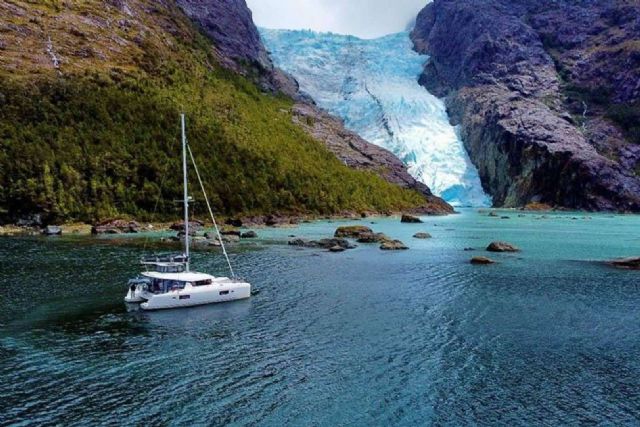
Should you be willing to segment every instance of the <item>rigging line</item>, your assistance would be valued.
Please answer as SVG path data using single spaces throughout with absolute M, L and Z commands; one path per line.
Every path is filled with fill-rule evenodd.
M 201 189 L 203 193 L 206 204 L 219 240 L 228 266 L 231 273 L 232 278 L 236 278 L 235 274 L 233 269 L 227 252 L 219 229 L 212 210 L 206 191 L 197 166 L 191 149 L 187 141 L 187 148 L 199 182 Z

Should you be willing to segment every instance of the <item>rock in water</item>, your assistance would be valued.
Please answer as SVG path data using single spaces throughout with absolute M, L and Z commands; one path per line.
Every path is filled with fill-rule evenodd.
M 337 238 L 355 238 L 357 239 L 361 237 L 361 235 L 366 235 L 373 234 L 373 230 L 368 227 L 359 225 L 357 226 L 349 226 L 339 227 L 336 231 L 334 235 Z
M 406 215 L 402 215 L 401 222 L 404 223 L 423 223 L 423 222 L 420 218 L 410 215 L 404 214 Z
M 357 246 L 351 244 L 348 240 L 341 238 L 330 238 L 318 240 L 310 240 L 299 238 L 294 238 L 287 243 L 292 246 L 296 246 L 308 248 L 319 248 L 330 249 L 334 247 L 338 246 L 344 249 L 353 249 Z
M 519 248 L 511 244 L 506 242 L 496 241 L 497 242 L 492 242 L 487 248 L 486 250 L 490 252 L 520 252 Z
M 257 233 L 254 231 L 248 231 L 241 234 L 241 238 L 246 239 L 253 239 L 258 237 Z
M 236 236 L 241 237 L 242 233 L 241 231 L 236 229 L 230 228 L 222 228 L 224 229 L 220 230 L 220 234 L 224 236 Z
M 190 232 L 193 230 L 200 230 L 204 227 L 204 223 L 201 221 L 189 221 L 189 224 Z M 180 221 L 175 223 L 170 226 L 170 229 L 176 231 L 184 231 L 185 227 L 184 226 L 184 221 Z
M 486 257 L 479 256 L 477 257 L 473 257 L 471 260 L 471 264 L 478 265 L 488 265 L 497 263 L 495 261 L 491 259 Z
M 230 235 L 223 235 L 222 237 L 222 241 L 225 243 L 236 243 L 240 241 L 240 237 L 234 234 Z
M 395 250 L 407 250 L 409 249 L 402 241 L 398 240 L 390 240 L 382 243 L 380 247 L 381 250 L 386 250 L 390 251 Z
M 343 252 L 346 250 L 344 247 L 336 245 L 337 246 L 331 246 L 333 247 L 329 248 L 329 251 L 334 253 Z
M 62 231 L 61 227 L 57 226 L 51 226 L 51 225 L 42 230 L 42 234 L 47 236 L 51 236 L 62 235 Z
M 356 246 L 350 243 L 348 240 L 340 238 L 333 238 L 329 239 L 322 239 L 314 243 L 321 247 L 327 249 L 337 246 L 341 247 L 344 249 L 354 249 Z
M 433 237 L 428 233 L 424 232 L 419 232 L 421 233 L 416 233 L 413 237 L 417 239 L 429 239 Z
M 630 258 L 626 258 L 610 261 L 609 263 L 614 266 L 619 268 L 635 270 L 640 270 L 640 257 L 632 257 Z

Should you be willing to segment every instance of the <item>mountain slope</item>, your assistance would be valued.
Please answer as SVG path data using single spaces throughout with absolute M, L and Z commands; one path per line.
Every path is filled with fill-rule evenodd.
M 178 114 L 184 110 L 188 116 L 190 142 L 201 166 L 216 210 L 226 214 L 310 213 L 336 213 L 347 210 L 369 210 L 384 211 L 415 208 L 427 203 L 423 194 L 388 183 L 371 172 L 359 172 L 346 167 L 332 153 L 293 122 L 293 100 L 281 95 L 265 94 L 255 85 L 254 67 L 204 36 L 174 1 L 120 0 L 71 2 L 52 0 L 37 2 L 14 0 L 0 3 L 0 136 L 0 214 L 6 221 L 41 212 L 47 221 L 72 220 L 92 220 L 128 214 L 143 219 L 151 218 L 156 210 L 160 217 L 173 216 L 177 208 L 172 201 L 180 195 Z M 196 212 L 203 212 L 203 205 L 195 204 Z
M 534 201 L 570 208 L 596 210 L 640 211 L 640 147 L 638 143 L 640 52 L 640 7 L 637 2 L 618 0 L 611 2 L 532 0 L 436 0 L 421 12 L 412 35 L 417 50 L 431 55 L 432 59 L 426 66 L 420 82 L 430 90 L 447 98 L 447 106 L 455 122 L 460 123 L 463 139 L 473 162 L 478 167 L 483 184 L 491 193 L 497 206 L 519 206 Z

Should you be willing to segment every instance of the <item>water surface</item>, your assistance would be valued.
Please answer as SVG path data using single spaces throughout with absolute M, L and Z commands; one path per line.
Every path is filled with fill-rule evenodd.
M 640 216 L 556 214 L 544 219 L 539 215 L 508 212 L 509 219 L 490 218 L 469 210 L 460 215 L 427 219 L 423 225 L 403 225 L 396 219 L 367 219 L 360 222 L 408 243 L 412 250 L 387 254 L 371 245 L 340 254 L 283 246 L 289 235 L 327 237 L 342 223 L 319 222 L 292 229 L 260 230 L 261 240 L 232 250 L 232 261 L 261 293 L 248 301 L 176 311 L 146 313 L 128 310 L 122 302 L 128 277 L 137 271 L 136 261 L 145 251 L 138 239 L 53 238 L 0 238 L 0 423 L 48 424 L 291 425 L 565 425 L 590 424 L 637 425 L 640 421 L 640 289 L 638 272 L 616 270 L 592 261 L 640 254 Z M 496 238 L 509 241 L 524 249 L 520 254 L 494 256 L 500 263 L 492 266 L 470 266 L 470 256 L 485 254 L 481 249 Z M 194 263 L 203 270 L 224 272 L 224 260 L 199 252 Z M 413 240 L 412 234 L 426 230 L 435 237 L 425 241 Z

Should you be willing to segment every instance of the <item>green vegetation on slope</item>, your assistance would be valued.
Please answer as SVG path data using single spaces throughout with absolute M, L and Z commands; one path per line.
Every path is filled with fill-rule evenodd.
M 55 72 L 17 76 L 0 75 L 0 212 L 12 219 L 35 212 L 43 212 L 47 221 L 79 220 L 91 221 L 118 216 L 132 216 L 142 219 L 174 218 L 178 206 L 173 202 L 181 196 L 179 112 L 187 113 L 189 139 L 216 211 L 223 214 L 310 213 L 326 214 L 349 210 L 397 210 L 420 205 L 425 200 L 417 192 L 401 189 L 372 174 L 348 169 L 320 144 L 291 122 L 290 100 L 261 93 L 251 82 L 217 66 L 207 40 L 195 32 L 190 39 L 181 38 L 170 52 L 159 49 L 157 43 L 141 43 L 142 54 L 135 57 L 135 67 L 88 67 L 58 76 Z

